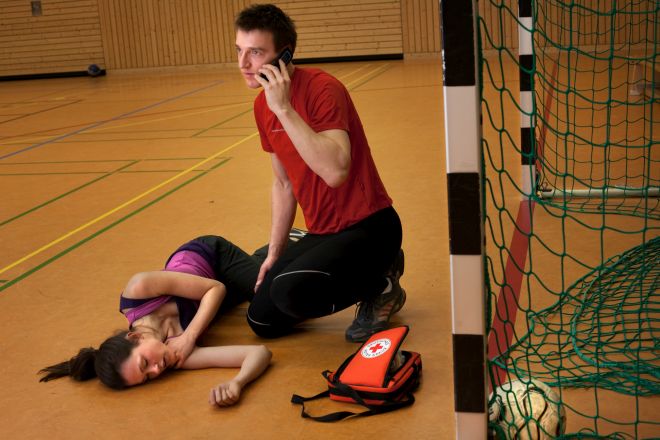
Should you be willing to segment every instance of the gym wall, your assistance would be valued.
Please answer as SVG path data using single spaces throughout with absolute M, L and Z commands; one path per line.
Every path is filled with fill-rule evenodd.
M 84 72 L 90 63 L 110 71 L 114 70 L 235 63 L 233 19 L 238 12 L 253 1 L 241 0 L 3 0 L 0 4 L 0 77 L 66 72 Z M 297 59 L 318 59 L 372 56 L 402 55 L 406 58 L 440 56 L 439 4 L 437 0 L 328 0 L 321 2 L 313 0 L 274 1 L 295 19 L 299 34 Z M 33 16 L 33 4 L 40 7 L 40 15 Z
M 0 4 L 0 76 L 10 76 L 26 74 L 41 74 L 57 72 L 85 71 L 88 65 L 94 63 L 104 65 L 104 54 L 97 0 L 41 0 L 41 15 L 32 16 L 31 1 L 21 0 L 3 0 Z
M 660 27 L 645 22 L 658 7 L 657 0 L 637 0 L 633 2 L 620 2 L 616 5 L 617 13 L 605 14 L 593 14 L 589 1 L 577 2 L 572 8 L 559 0 L 536 0 L 534 6 L 538 18 L 535 30 L 534 44 L 547 46 L 549 41 L 561 41 L 567 45 L 590 51 L 607 50 L 611 47 L 633 51 L 645 51 L 660 39 Z M 498 2 L 505 7 L 500 8 L 488 1 L 480 1 L 478 5 L 480 18 L 484 21 L 479 27 L 488 29 L 489 39 L 484 42 L 483 49 L 489 51 L 499 47 L 514 50 L 518 49 L 518 0 L 506 0 Z

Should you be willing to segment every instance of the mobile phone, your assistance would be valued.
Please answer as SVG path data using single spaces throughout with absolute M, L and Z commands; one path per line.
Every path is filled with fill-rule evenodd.
M 291 49 L 287 46 L 282 50 L 274 60 L 269 63 L 269 64 L 274 66 L 279 69 L 279 59 L 283 60 L 284 64 L 287 65 L 291 62 L 293 54 L 292 55 Z M 266 75 L 260 73 L 260 77 L 268 81 Z

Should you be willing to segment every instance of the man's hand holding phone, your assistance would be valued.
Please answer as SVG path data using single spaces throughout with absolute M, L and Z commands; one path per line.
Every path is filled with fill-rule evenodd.
M 289 97 L 290 78 L 286 67 L 290 62 L 292 58 L 292 54 L 289 48 L 285 48 L 273 61 L 268 64 L 264 64 L 259 70 L 259 74 L 256 79 L 264 89 L 268 106 L 276 115 L 283 110 L 290 106 Z
M 269 63 L 270 65 L 276 67 L 279 71 L 281 68 L 279 61 L 282 60 L 285 66 L 291 62 L 292 58 L 292 53 L 289 47 L 287 46 L 280 52 L 276 58 Z M 260 77 L 267 81 L 268 81 L 268 77 L 263 73 L 259 73 Z

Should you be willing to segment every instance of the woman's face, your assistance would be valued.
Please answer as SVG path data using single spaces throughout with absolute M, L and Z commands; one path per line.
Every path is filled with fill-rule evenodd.
M 159 376 L 164 370 L 175 363 L 175 356 L 171 349 L 161 341 L 155 338 L 146 336 L 140 336 L 130 355 L 123 363 L 120 369 L 120 373 L 127 386 L 132 386 L 144 383 L 148 380 L 152 380 Z

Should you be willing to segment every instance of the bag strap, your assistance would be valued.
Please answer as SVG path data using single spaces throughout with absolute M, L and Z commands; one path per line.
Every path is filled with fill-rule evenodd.
M 335 422 L 350 417 L 362 417 L 385 413 L 399 409 L 413 404 L 415 399 L 412 393 L 408 393 L 405 400 L 397 401 L 387 401 L 380 405 L 371 405 L 365 402 L 354 389 L 342 383 L 339 382 L 334 384 L 336 388 L 349 395 L 358 403 L 369 410 L 358 413 L 347 411 L 343 411 L 331 413 L 321 416 L 313 416 L 306 412 L 304 402 L 320 398 L 329 396 L 329 389 L 311 397 L 304 397 L 294 394 L 290 402 L 302 405 L 301 413 L 301 417 L 311 419 L 320 422 Z

